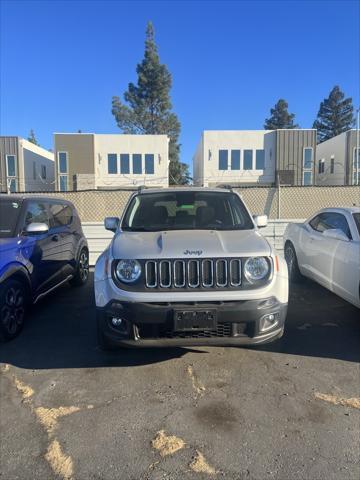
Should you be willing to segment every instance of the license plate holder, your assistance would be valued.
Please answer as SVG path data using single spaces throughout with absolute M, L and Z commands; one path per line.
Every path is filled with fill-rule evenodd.
M 216 310 L 210 309 L 205 309 L 201 310 L 174 310 L 174 330 L 178 332 L 185 331 L 191 331 L 212 330 L 216 329 L 217 325 L 217 314 Z

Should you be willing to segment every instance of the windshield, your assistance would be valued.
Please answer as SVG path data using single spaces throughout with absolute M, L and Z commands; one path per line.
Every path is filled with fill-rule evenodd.
M 245 230 L 255 228 L 252 220 L 239 196 L 230 192 L 178 191 L 180 192 L 148 193 L 136 195 L 132 200 L 125 214 L 122 225 L 123 231 L 151 231 L 206 229 L 217 230 Z
M 355 222 L 359 235 L 360 235 L 360 213 L 354 213 L 353 215 Z
M 0 200 L 0 238 L 7 238 L 15 236 L 15 230 L 16 226 L 19 216 L 21 208 L 21 202 L 17 201 L 7 200 Z

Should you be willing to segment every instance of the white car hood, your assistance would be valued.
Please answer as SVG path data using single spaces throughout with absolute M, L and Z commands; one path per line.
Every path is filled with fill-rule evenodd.
M 142 259 L 202 257 L 204 258 L 227 257 L 270 256 L 271 248 L 268 242 L 256 230 L 234 231 L 185 230 L 177 230 L 175 231 L 153 232 L 119 232 L 113 240 L 112 247 L 112 254 L 115 259 Z

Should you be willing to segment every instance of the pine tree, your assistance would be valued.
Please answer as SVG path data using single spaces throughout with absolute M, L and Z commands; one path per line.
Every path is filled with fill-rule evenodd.
M 146 32 L 145 51 L 144 58 L 141 63 L 137 65 L 136 71 L 138 76 L 137 85 L 130 83 L 124 95 L 125 105 L 116 95 L 112 99 L 112 112 L 120 129 L 125 133 L 132 134 L 166 134 L 170 137 L 169 148 L 169 183 L 174 184 L 184 184 L 189 183 L 190 178 L 188 170 L 188 165 L 180 162 L 179 157 L 180 146 L 178 142 L 181 126 L 176 114 L 172 112 L 172 105 L 170 97 L 170 91 L 172 84 L 172 79 L 166 65 L 161 64 L 154 36 L 154 29 L 152 23 L 148 21 Z
M 39 146 L 39 144 L 35 136 L 34 130 L 32 129 L 31 129 L 28 137 L 28 141 L 34 144 L 35 145 Z
M 335 86 L 331 91 L 328 98 L 325 99 L 321 102 L 317 117 L 313 125 L 313 128 L 317 129 L 318 142 L 322 142 L 340 134 L 350 129 L 354 124 L 354 109 L 352 103 L 352 98 L 345 98 L 345 94 L 341 91 L 339 86 Z
M 264 127 L 266 130 L 285 129 L 291 129 L 298 128 L 298 125 L 294 123 L 295 114 L 290 114 L 288 111 L 288 103 L 283 99 L 279 99 L 275 106 L 270 110 L 271 114 L 270 118 L 266 119 Z

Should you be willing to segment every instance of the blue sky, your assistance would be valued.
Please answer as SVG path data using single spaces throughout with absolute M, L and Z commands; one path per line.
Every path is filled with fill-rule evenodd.
M 130 81 L 136 81 L 136 64 L 143 58 L 145 27 L 148 20 L 153 20 L 161 61 L 166 63 L 173 76 L 172 98 L 174 109 L 182 123 L 181 144 L 181 160 L 190 163 L 202 129 L 261 129 L 270 109 L 279 98 L 285 98 L 301 127 L 311 127 L 321 102 L 335 84 L 339 84 L 348 96 L 352 96 L 355 105 L 359 105 L 360 14 L 358 1 L 189 1 L 146 1 L 142 2 L 98 1 L 13 1 L 1 0 L 1 134 L 26 136 L 32 127 L 41 145 L 52 148 L 52 132 L 73 132 L 79 129 L 85 132 L 115 133 L 119 131 L 111 114 L 111 96 L 122 95 Z

